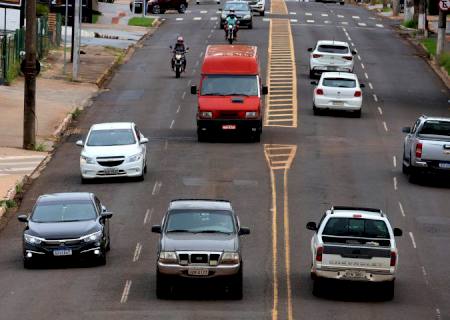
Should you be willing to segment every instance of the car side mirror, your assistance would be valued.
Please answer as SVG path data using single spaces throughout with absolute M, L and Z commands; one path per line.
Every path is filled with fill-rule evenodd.
M 222 12 L 224 10 L 221 8 L 219 8 L 218 11 Z
M 140 139 L 140 143 L 143 144 L 145 144 L 149 142 L 148 138 L 144 137 Z
M 195 95 L 196 93 L 197 95 L 197 86 L 196 85 L 192 85 L 191 88 L 191 94 Z
M 308 48 L 307 50 L 308 52 L 312 52 L 313 50 L 313 48 Z
M 311 81 L 310 84 L 313 85 L 318 85 L 318 82 L 316 81 Z
M 172 45 L 170 45 L 169 48 L 172 49 L 173 49 Z
M 361 83 L 360 84 L 360 88 L 365 88 L 365 84 Z
M 317 231 L 318 229 L 315 222 L 308 222 L 306 225 L 306 227 L 308 230 Z
M 82 147 L 84 146 L 83 140 L 78 140 L 77 142 L 76 140 L 76 145 Z
M 102 212 L 106 212 L 107 210 L 107 208 L 103 205 L 101 206 Z
M 393 233 L 394 231 L 394 236 L 398 237 L 402 236 L 403 233 L 401 229 L 399 228 L 394 228 Z
M 403 129 L 402 127 L 402 132 L 405 133 L 410 133 L 411 131 L 411 127 L 404 127 Z
M 151 231 L 154 233 L 161 233 L 161 225 L 154 225 L 151 227 Z
M 112 218 L 113 214 L 112 212 L 105 211 L 104 213 L 103 211 L 100 215 L 101 218 L 104 219 L 108 219 Z
M 18 221 L 26 223 L 28 222 L 28 216 L 24 214 L 20 215 L 17 217 Z
M 357 51 L 356 50 L 352 50 L 351 53 L 352 55 L 356 55 L 357 53 Z
M 186 47 L 186 51 L 189 51 L 189 47 Z
M 263 95 L 267 95 L 268 93 L 268 86 L 263 86 L 262 89 L 262 93 Z
M 237 234 L 242 235 L 246 235 L 250 234 L 250 229 L 245 227 L 241 227 L 239 230 L 239 233 Z

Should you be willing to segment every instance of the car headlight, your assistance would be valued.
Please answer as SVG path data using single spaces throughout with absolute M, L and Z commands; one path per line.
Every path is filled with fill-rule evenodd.
M 206 118 L 211 119 L 212 117 L 212 112 L 208 111 L 204 111 L 199 113 L 200 118 Z
M 258 112 L 246 112 L 245 117 L 248 118 L 256 118 L 258 116 Z
M 178 260 L 175 252 L 171 252 L 161 251 L 159 255 L 159 261 L 162 263 L 166 263 L 170 264 L 177 263 Z
M 247 20 L 251 18 L 251 15 L 246 15 L 242 18 L 245 20 Z
M 37 237 L 26 234 L 24 234 L 24 238 L 25 242 L 26 242 L 30 244 L 40 244 L 44 239 Z
M 175 57 L 177 59 L 181 59 L 182 57 L 182 55 L 180 54 L 176 54 Z
M 138 153 L 138 154 L 133 155 L 129 157 L 128 157 L 126 162 L 136 162 L 142 159 L 143 155 L 142 153 Z
M 240 261 L 240 257 L 238 252 L 227 252 L 223 253 L 221 261 L 222 264 L 238 264 Z
M 102 231 L 97 231 L 97 232 L 87 235 L 81 238 L 85 241 L 83 242 L 92 242 L 99 241 L 101 239 L 102 235 Z
M 95 158 L 84 156 L 86 155 L 81 155 L 80 158 L 80 162 L 82 163 L 91 164 L 95 164 Z

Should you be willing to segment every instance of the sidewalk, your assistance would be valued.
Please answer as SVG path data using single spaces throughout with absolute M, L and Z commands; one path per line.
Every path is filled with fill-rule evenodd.
M 36 100 L 36 126 L 37 136 L 36 151 L 21 150 L 23 133 L 23 112 L 24 80 L 21 76 L 9 86 L 0 86 L 0 219 L 5 212 L 5 207 L 14 205 L 14 197 L 31 175 L 38 176 L 35 172 L 49 160 L 54 144 L 59 138 L 72 119 L 72 113 L 78 109 L 82 109 L 90 103 L 92 97 L 96 95 L 103 83 L 134 45 L 146 35 L 153 32 L 156 28 L 131 27 L 120 24 L 82 24 L 83 32 L 80 61 L 79 82 L 70 81 L 71 77 L 72 65 L 67 63 L 67 73 L 63 75 L 64 57 L 64 51 L 63 47 L 51 51 L 46 59 L 41 62 L 43 66 L 41 73 L 37 79 Z M 120 0 L 115 9 L 119 12 L 124 0 Z M 67 56 L 70 60 L 70 47 L 67 47 Z M 108 9 L 114 14 L 114 6 Z M 96 37 L 96 33 L 106 38 Z

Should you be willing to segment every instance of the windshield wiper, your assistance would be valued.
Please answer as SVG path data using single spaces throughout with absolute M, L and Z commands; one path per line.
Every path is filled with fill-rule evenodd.
M 180 233 L 184 232 L 185 233 L 192 233 L 192 231 L 191 230 L 183 229 L 174 229 L 166 231 L 168 233 L 172 233 L 176 232 Z
M 227 234 L 231 234 L 231 232 L 227 232 L 218 230 L 201 230 L 203 231 L 198 231 L 195 233 L 216 233 Z
M 206 93 L 200 94 L 203 96 L 224 96 L 227 94 L 218 93 L 212 92 L 214 93 Z
M 243 96 L 248 97 L 249 95 L 248 94 L 236 93 L 227 94 L 230 96 Z

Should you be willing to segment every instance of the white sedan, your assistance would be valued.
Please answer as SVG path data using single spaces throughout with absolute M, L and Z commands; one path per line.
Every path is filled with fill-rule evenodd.
M 149 141 L 140 132 L 134 123 L 124 122 L 118 122 L 116 123 L 108 123 L 94 124 L 90 129 L 85 142 L 80 140 L 75 143 L 83 148 L 80 157 L 80 167 L 82 184 L 89 179 L 115 177 L 135 177 L 142 181 L 147 170 L 146 153 L 146 143 Z
M 361 117 L 362 99 L 362 89 L 365 84 L 360 84 L 356 75 L 352 73 L 334 72 L 326 72 L 321 75 L 319 82 L 313 81 L 310 83 L 316 85 L 313 95 L 313 111 L 316 116 L 322 109 L 349 111 L 353 112 L 356 117 Z

